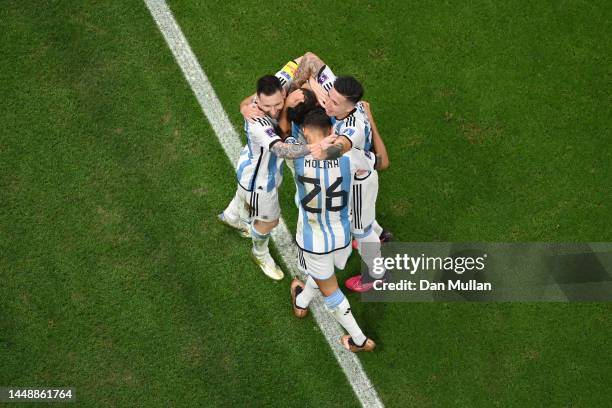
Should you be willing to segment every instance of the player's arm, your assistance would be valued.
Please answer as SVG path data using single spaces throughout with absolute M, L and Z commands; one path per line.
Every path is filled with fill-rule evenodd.
M 284 141 L 289 134 L 290 136 L 291 130 L 291 124 L 288 118 L 288 111 L 287 113 L 288 108 L 287 104 L 285 101 L 285 105 L 282 110 L 279 118 L 279 122 L 278 125 L 281 133 L 281 137 Z
M 341 135 L 342 136 L 330 135 L 330 139 L 324 140 L 321 144 L 322 151 L 321 154 L 323 160 L 333 160 L 338 158 L 348 151 L 352 148 L 352 144 L 350 140 L 345 136 Z
M 321 156 L 321 147 L 320 143 L 307 145 L 299 144 L 284 143 L 281 138 L 272 126 L 268 123 L 262 123 L 262 120 L 257 120 L 257 122 L 253 127 L 251 135 L 252 141 L 257 144 L 266 148 L 280 158 L 293 159 L 299 158 L 311 154 L 314 156 Z
M 304 101 L 304 95 L 301 89 L 297 89 L 289 94 L 285 100 L 284 106 L 281 112 L 279 120 L 279 127 L 282 133 L 281 137 L 284 139 L 291 133 L 291 124 L 288 118 L 288 109 L 296 106 L 300 103 Z
M 290 89 L 290 91 L 300 88 L 310 77 L 314 77 L 325 64 L 318 56 L 311 52 L 306 52 L 302 57 L 300 61 L 294 76 Z
M 336 134 L 333 134 L 324 139 L 323 144 L 323 148 L 326 155 L 325 159 L 331 160 L 336 159 L 349 151 L 353 148 L 353 145 L 360 146 L 363 144 L 365 135 L 365 124 L 359 120 L 358 123 L 354 123 L 348 127 L 345 123 L 335 129 Z
M 367 114 L 371 125 L 372 131 L 372 145 L 373 151 L 376 156 L 376 170 L 384 170 L 388 168 L 390 164 L 388 155 L 385 144 L 381 137 L 376 125 L 374 118 L 371 112 L 370 104 L 365 101 L 361 101 Z
M 303 58 L 304 57 L 300 57 L 286 63 L 275 75 L 279 80 L 285 93 L 288 94 L 293 89 L 293 85 L 296 73 Z
M 253 94 L 244 99 L 240 104 L 240 112 L 246 121 L 253 122 L 255 118 L 265 117 L 265 114 L 260 109 L 257 104 L 256 99 L 256 94 Z
M 288 159 L 296 159 L 307 155 L 312 154 L 316 157 L 320 155 L 321 148 L 319 144 L 308 144 L 310 145 L 296 144 L 285 143 L 279 140 L 277 142 L 273 142 L 270 147 L 270 151 L 277 155 L 277 157 Z
M 316 79 L 311 77 L 306 83 L 313 92 L 320 106 L 325 109 L 328 97 L 328 92 L 324 90 L 324 88 L 318 83 Z

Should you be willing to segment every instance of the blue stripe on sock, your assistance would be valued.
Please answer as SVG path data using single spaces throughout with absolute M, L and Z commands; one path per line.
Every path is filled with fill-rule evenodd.
M 335 309 L 345 298 L 345 296 L 339 287 L 336 291 L 329 296 L 323 298 L 327 307 L 331 310 Z
M 255 230 L 254 223 L 251 223 L 251 235 L 258 239 L 264 239 L 270 236 L 270 234 L 262 234 Z

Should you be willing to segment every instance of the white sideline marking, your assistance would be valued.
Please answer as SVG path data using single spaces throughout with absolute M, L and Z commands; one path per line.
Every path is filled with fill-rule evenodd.
M 210 83 L 195 56 L 168 6 L 164 0 L 144 0 L 193 91 L 202 109 L 218 138 L 230 162 L 234 164 L 238 158 L 242 145 L 239 137 L 228 118 Z M 360 402 L 363 407 L 384 407 L 384 406 L 356 355 L 346 350 L 340 345 L 339 340 L 344 333 L 341 327 L 325 309 L 321 297 L 317 295 L 311 304 L 310 310 L 331 348 L 336 359 L 340 365 Z M 280 253 L 292 276 L 301 276 L 296 266 L 297 252 L 285 223 L 281 217 L 279 224 L 272 233 L 273 239 Z

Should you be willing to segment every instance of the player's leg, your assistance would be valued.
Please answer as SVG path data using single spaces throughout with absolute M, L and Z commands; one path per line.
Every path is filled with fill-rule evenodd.
M 364 200 L 364 203 L 374 203 L 374 207 L 369 207 L 369 204 L 365 211 L 371 210 L 371 217 L 366 214 L 361 214 L 362 218 L 361 221 L 362 225 L 370 225 L 374 233 L 379 239 L 381 243 L 393 241 L 393 235 L 389 230 L 385 230 L 378 222 L 375 218 L 375 207 L 378 191 L 378 172 L 373 172 L 368 178 L 361 183 L 361 187 L 353 188 L 355 194 L 357 194 L 359 198 Z M 353 248 L 359 251 L 359 241 L 356 239 L 353 240 Z
M 300 248 L 298 246 L 298 268 L 307 278 L 305 282 L 303 282 L 296 278 L 294 278 L 291 284 L 291 296 L 293 305 L 294 315 L 299 318 L 304 318 L 307 314 L 308 308 L 310 303 L 318 291 L 318 286 L 312 277 L 309 272 L 312 271 L 315 273 L 319 270 L 326 270 L 324 263 L 325 259 L 305 252 Z
M 306 317 L 310 303 L 319 290 L 318 286 L 312 277 L 308 276 L 305 283 L 296 278 L 294 278 L 291 284 L 291 295 L 294 313 L 295 317 L 302 318 Z
M 334 271 L 334 266 L 340 269 L 344 269 L 352 248 L 348 245 L 346 248 L 338 250 L 326 255 L 321 255 L 307 254 L 298 247 L 298 269 L 307 276 L 307 281 L 303 283 L 297 279 L 293 279 L 291 290 L 295 315 L 301 318 L 306 316 L 307 312 L 307 308 L 319 289 L 314 279 L 310 274 L 310 270 L 317 276 L 322 276 L 315 271 Z
M 378 236 L 381 243 L 389 242 L 393 241 L 394 237 L 391 231 L 385 229 L 376 221 L 378 220 L 374 220 L 374 222 L 372 226 L 374 233 Z
M 373 351 L 375 343 L 366 337 L 357 323 L 351 311 L 350 304 L 338 286 L 334 271 L 334 264 L 345 264 L 350 252 L 350 247 L 348 251 L 319 255 L 300 251 L 298 263 L 300 269 L 309 275 L 306 284 L 299 284 L 296 278 L 292 283 L 292 296 L 294 312 L 299 317 L 305 317 L 305 312 L 300 312 L 308 307 L 318 288 L 323 296 L 327 309 L 350 335 L 342 337 L 342 341 L 346 348 L 354 352 L 363 351 Z
M 372 225 L 372 229 L 374 233 L 376 236 L 380 236 L 382 234 L 383 230 L 382 226 L 375 220 L 374 221 Z
M 249 228 L 250 230 L 249 221 L 249 215 L 246 198 L 250 193 L 246 191 L 239 186 L 237 186 L 236 192 L 233 198 L 225 210 L 218 215 L 218 220 L 227 225 L 238 230 L 243 237 L 250 237 Z
M 359 239 L 359 252 L 363 262 L 364 262 L 368 271 L 362 274 L 358 274 L 348 278 L 345 282 L 345 286 L 349 289 L 356 292 L 365 292 L 371 290 L 375 281 L 380 279 L 384 279 L 386 271 L 384 270 L 378 273 L 375 272 L 376 268 L 374 266 L 375 259 L 381 257 L 381 244 L 379 239 L 371 228 Z
M 366 351 L 373 351 L 375 347 L 375 343 L 364 334 L 353 316 L 349 302 L 339 287 L 335 275 L 325 280 L 315 280 L 324 298 L 325 304 L 327 308 L 338 322 L 349 334 L 341 338 L 341 342 L 345 348 L 353 352 Z
M 381 255 L 381 244 L 378 235 L 374 232 L 373 227 L 375 223 L 375 207 L 378 191 L 378 176 L 377 172 L 372 172 L 368 178 L 354 184 L 353 191 L 352 207 L 353 213 L 352 232 L 354 237 L 357 242 L 357 248 L 361 257 L 368 269 L 372 281 L 367 282 L 363 282 L 360 275 L 356 275 L 350 278 L 345 282 L 345 286 L 352 291 L 363 292 L 371 289 L 373 285 L 373 280 L 380 279 L 384 274 L 376 274 L 373 272 L 374 268 L 374 260 Z
M 278 223 L 280 216 L 280 209 L 278 201 L 278 197 L 276 189 L 271 192 L 262 192 L 252 191 L 250 199 L 250 210 L 253 219 L 250 230 L 253 245 L 252 254 L 253 258 L 257 265 L 261 268 L 265 275 L 275 280 L 281 280 L 284 276 L 283 272 L 276 264 L 269 251 L 269 244 L 270 234 L 272 230 Z

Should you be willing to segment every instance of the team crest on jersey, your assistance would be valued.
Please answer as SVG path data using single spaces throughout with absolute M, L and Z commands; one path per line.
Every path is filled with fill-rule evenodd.
M 270 137 L 275 137 L 276 135 L 275 130 L 271 128 L 267 128 L 265 131 L 266 134 Z
M 345 135 L 350 137 L 351 135 L 352 137 L 355 132 L 355 130 L 350 128 L 349 128 L 344 131 L 344 133 Z

